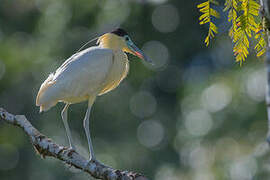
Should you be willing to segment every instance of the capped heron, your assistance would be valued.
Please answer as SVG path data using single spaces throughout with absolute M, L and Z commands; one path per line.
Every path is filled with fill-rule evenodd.
M 67 120 L 67 112 L 70 104 L 73 104 L 88 100 L 88 107 L 83 121 L 83 125 L 87 138 L 90 155 L 89 161 L 95 158 L 90 134 L 89 125 L 90 114 L 91 108 L 97 96 L 104 94 L 116 88 L 127 75 L 129 68 L 129 62 L 126 53 L 130 53 L 146 61 L 150 62 L 143 53 L 132 41 L 127 33 L 123 29 L 120 28 L 100 36 L 97 41 L 98 46 L 91 47 L 76 53 L 64 62 L 55 72 L 50 74 L 46 80 L 42 84 L 37 95 L 36 101 L 36 105 L 40 107 L 40 112 L 48 110 L 59 102 L 64 102 L 65 105 L 61 113 L 62 118 L 68 139 L 70 148 L 75 150 L 69 126 Z

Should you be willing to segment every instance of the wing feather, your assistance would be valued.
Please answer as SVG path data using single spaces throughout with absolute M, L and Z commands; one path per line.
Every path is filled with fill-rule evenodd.
M 97 95 L 102 87 L 108 73 L 113 63 L 113 51 L 109 49 L 97 47 L 91 47 L 72 56 L 61 65 L 52 76 L 52 75 L 44 82 L 39 91 L 37 98 L 37 105 L 41 106 L 43 104 L 51 104 L 56 101 L 66 101 L 74 99 L 74 101 L 80 101 L 90 95 Z

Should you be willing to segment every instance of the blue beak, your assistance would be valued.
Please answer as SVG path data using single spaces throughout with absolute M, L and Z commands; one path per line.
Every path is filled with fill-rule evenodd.
M 130 43 L 128 44 L 130 49 L 133 51 L 134 55 L 135 55 L 141 59 L 151 64 L 153 64 L 151 60 L 145 55 L 143 51 L 138 48 L 134 43 Z

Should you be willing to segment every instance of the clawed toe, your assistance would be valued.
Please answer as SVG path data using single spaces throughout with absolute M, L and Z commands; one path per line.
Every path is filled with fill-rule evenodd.
M 91 162 L 95 162 L 96 160 L 94 158 L 90 158 L 86 163 L 84 167 L 84 170 L 89 166 Z
M 76 148 L 74 147 L 70 147 L 67 149 L 73 152 L 76 152 Z

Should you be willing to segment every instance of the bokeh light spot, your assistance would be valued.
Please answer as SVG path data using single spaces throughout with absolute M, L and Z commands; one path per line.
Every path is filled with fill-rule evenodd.
M 249 157 L 244 157 L 237 160 L 235 160 L 234 164 L 233 162 L 230 168 L 230 174 L 231 178 L 229 178 L 233 180 L 244 179 L 253 179 L 253 177 L 258 169 L 256 160 L 254 157 L 248 156 Z
M 215 180 L 215 176 L 214 175 L 211 171 L 212 170 L 198 170 L 194 175 L 193 180 Z
M 155 97 L 150 93 L 146 91 L 142 91 L 133 95 L 133 96 L 130 101 L 130 108 L 132 113 L 136 116 L 140 118 L 148 117 L 155 113 L 157 104 L 156 101 Z
M 197 136 L 201 136 L 205 135 L 209 132 L 213 125 L 213 121 L 210 114 L 207 111 L 203 110 L 195 110 L 191 112 L 185 117 L 185 126 L 188 131 L 191 135 Z
M 175 31 L 179 24 L 179 16 L 177 8 L 172 5 L 160 5 L 162 6 L 158 6 L 154 11 L 152 15 L 152 23 L 155 28 L 159 31 L 165 33 L 171 32 Z
M 147 55 L 150 60 L 152 60 L 153 64 L 145 63 L 144 63 L 148 68 L 156 70 L 160 69 L 164 69 L 168 63 L 169 57 L 169 53 L 168 49 L 165 45 L 158 41 L 148 41 L 142 48 L 142 49 Z
M 249 97 L 253 100 L 259 102 L 263 101 L 265 96 L 266 78 L 266 73 L 264 70 L 260 70 L 252 73 L 248 74 L 248 76 L 246 79 L 246 91 Z
M 127 1 L 116 0 L 114 1 L 106 1 L 106 2 L 103 6 L 103 10 L 98 14 L 97 21 L 100 25 L 104 25 L 108 26 L 109 25 L 118 26 L 125 21 L 128 16 L 130 13 L 130 5 L 129 7 Z
M 165 164 L 158 168 L 158 169 L 155 175 L 155 180 L 177 180 L 181 179 L 178 175 L 177 177 L 176 171 L 177 171 L 175 167 L 173 165 L 167 164 Z
M 255 149 L 254 151 L 254 155 L 255 157 L 259 157 L 265 155 L 267 152 L 268 154 L 269 146 L 267 142 L 263 142 L 259 144 L 258 144 Z
M 231 90 L 227 85 L 220 83 L 216 84 L 214 84 L 204 90 L 202 94 L 201 100 L 202 104 L 207 110 L 211 112 L 215 112 L 219 111 L 223 109 L 231 102 L 232 98 L 232 94 Z
M 215 156 L 214 152 L 204 147 L 200 146 L 197 147 L 193 149 L 192 150 L 189 155 L 189 163 L 192 168 L 196 169 L 200 169 L 209 167 L 213 164 L 215 157 Z
M 155 147 L 156 146 L 161 143 L 164 137 L 164 129 L 162 125 L 162 124 L 157 121 L 152 120 L 148 120 L 143 122 L 139 125 L 137 132 L 137 136 L 140 143 L 145 146 L 149 148 Z

